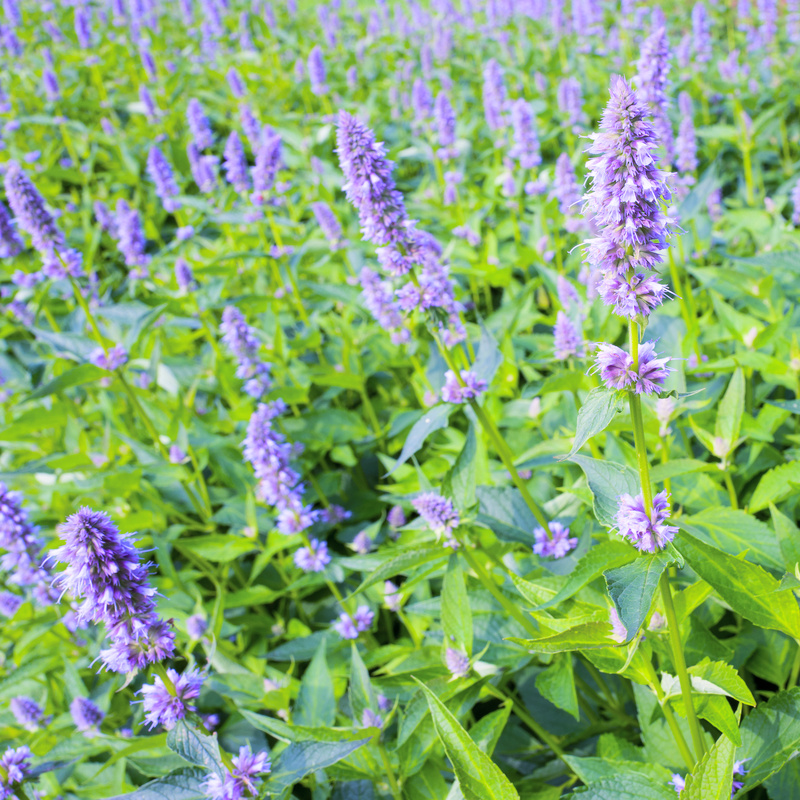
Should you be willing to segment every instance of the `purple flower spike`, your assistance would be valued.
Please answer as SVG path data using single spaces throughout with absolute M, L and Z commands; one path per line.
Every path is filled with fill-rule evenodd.
M 174 694 L 168 690 L 160 676 L 155 676 L 153 685 L 144 685 L 140 691 L 147 724 L 151 730 L 160 725 L 169 730 L 190 711 L 196 711 L 195 706 L 189 702 L 199 696 L 205 677 L 197 668 L 189 670 L 179 675 L 176 670 L 169 668 L 166 673 L 174 688 Z
M 304 547 L 295 552 L 294 557 L 294 562 L 296 566 L 305 572 L 322 572 L 331 560 L 326 542 L 312 538 L 309 543 L 309 547 Z
M 541 158 L 538 139 L 534 124 L 533 115 L 529 104 L 523 99 L 518 99 L 511 107 L 511 117 L 514 136 L 514 145 L 509 152 L 511 158 L 518 160 L 520 167 L 525 170 L 532 169 L 541 163 Z
M 327 93 L 327 87 L 325 83 L 326 77 L 325 66 L 321 48 L 317 44 L 309 53 L 307 64 L 308 72 L 312 93 L 318 96 Z
M 223 776 L 213 772 L 206 780 L 203 786 L 209 800 L 241 800 L 245 798 L 257 796 L 261 779 L 256 776 L 271 772 L 271 765 L 269 756 L 264 750 L 254 755 L 247 746 L 241 746 L 238 755 L 231 759 L 235 769 L 231 772 L 226 769 Z
M 17 233 L 7 207 L 0 201 L 0 258 L 12 258 L 24 250 L 24 244 Z
M 422 517 L 434 533 L 438 536 L 444 535 L 447 540 L 451 539 L 453 530 L 460 524 L 460 516 L 450 500 L 432 492 L 419 494 L 412 502 L 413 507 Z
M 104 712 L 93 702 L 87 698 L 78 695 L 70 704 L 70 712 L 78 730 L 85 733 L 96 733 L 105 716 Z
M 599 293 L 604 303 L 612 307 L 618 315 L 632 319 L 649 316 L 653 309 L 662 304 L 668 288 L 659 282 L 655 275 L 636 274 L 629 278 L 619 276 L 611 273 L 607 273 L 598 287 Z
M 171 165 L 158 147 L 154 146 L 150 149 L 147 161 L 147 168 L 150 176 L 156 188 L 156 194 L 161 198 L 166 211 L 172 212 L 180 208 L 180 202 L 175 199 L 180 193 L 176 183 Z
M 448 97 L 445 92 L 441 92 L 436 96 L 434 111 L 435 127 L 440 147 L 438 154 L 442 160 L 447 160 L 454 156 L 453 147 L 456 141 L 456 114 Z
M 128 671 L 161 660 L 174 652 L 173 635 L 166 624 L 157 616 L 155 598 L 156 590 L 149 585 L 149 563 L 142 564 L 131 534 L 120 534 L 116 526 L 107 514 L 83 507 L 58 528 L 64 544 L 52 551 L 51 558 L 64 563 L 67 568 L 56 577 L 56 584 L 76 599 L 84 598 L 77 610 L 78 620 L 104 623 L 113 641 L 112 647 L 100 653 L 104 664 L 114 671 Z
M 664 489 L 653 498 L 653 507 L 649 514 L 646 511 L 642 494 L 633 497 L 627 493 L 618 497 L 618 508 L 616 516 L 616 526 L 620 535 L 629 539 L 638 550 L 653 553 L 662 549 L 673 540 L 679 528 L 666 524 L 670 511 L 669 496 Z
M 7 748 L 0 758 L 0 767 L 3 771 L 0 780 L 0 796 L 9 800 L 16 798 L 14 787 L 23 782 L 30 772 L 30 761 L 32 754 L 27 745 L 17 748 Z
M 232 131 L 227 140 L 224 151 L 224 166 L 226 173 L 226 178 L 236 191 L 243 194 L 250 189 L 250 177 L 244 151 L 240 137 L 236 131 Z
M 562 558 L 577 546 L 578 538 L 569 536 L 570 530 L 557 521 L 553 521 L 549 525 L 552 536 L 552 540 L 543 528 L 538 527 L 534 530 L 535 542 L 533 546 L 533 552 L 542 557 Z
M 194 143 L 199 150 L 210 149 L 213 145 L 214 139 L 212 130 L 208 119 L 201 104 L 196 98 L 191 98 L 188 104 L 186 118 Z
M 100 368 L 110 371 L 115 371 L 124 365 L 128 359 L 128 353 L 122 345 L 116 345 L 108 349 L 107 353 L 101 348 L 97 348 L 92 351 L 89 356 L 89 361 Z
M 53 216 L 46 208 L 44 199 L 18 163 L 11 161 L 6 169 L 4 182 L 8 202 L 15 216 L 16 224 L 31 236 L 34 247 L 41 252 L 50 253 L 64 245 L 64 235 L 57 225 Z
M 668 114 L 669 104 L 669 83 L 668 79 L 670 54 L 669 43 L 666 31 L 663 27 L 659 27 L 647 38 L 642 46 L 641 55 L 637 63 L 638 74 L 636 80 L 639 89 L 638 94 L 640 99 L 648 104 L 653 115 L 653 127 L 666 152 L 669 161 L 673 160 L 674 146 L 672 129 Z
M 666 365 L 670 359 L 666 357 L 657 359 L 653 341 L 640 344 L 638 370 L 634 369 L 633 359 L 631 355 L 616 346 L 604 343 L 599 346 L 596 358 L 596 366 L 602 379 L 608 388 L 619 390 L 633 388 L 636 394 L 650 394 L 659 393 L 665 379 L 671 371 Z
M 477 377 L 475 373 L 470 370 L 463 369 L 460 374 L 463 385 L 459 382 L 455 375 L 452 371 L 448 371 L 445 375 L 445 384 L 442 391 L 442 398 L 445 402 L 458 404 L 466 402 L 476 397 L 487 389 L 488 385 L 486 381 Z
M 321 230 L 333 249 L 338 245 L 342 238 L 342 229 L 338 219 L 328 205 L 322 202 L 316 202 L 311 204 L 312 211 Z
M 470 669 L 470 663 L 467 654 L 454 648 L 448 647 L 445 653 L 445 662 L 448 669 L 454 678 L 462 678 L 468 676 Z
M 263 205 L 267 202 L 266 194 L 273 189 L 278 171 L 281 167 L 282 151 L 282 140 L 278 134 L 266 135 L 256 152 L 253 174 L 254 192 L 250 200 L 256 205 Z
M 118 199 L 116 207 L 116 231 L 118 240 L 117 244 L 119 252 L 123 255 L 126 265 L 132 267 L 143 267 L 147 265 L 150 259 L 145 252 L 146 243 L 139 213 L 137 209 L 133 208 L 123 199 Z
M 583 357 L 585 352 L 583 340 L 580 331 L 567 314 L 559 310 L 553 332 L 554 338 L 554 351 L 556 359 L 563 360 L 574 357 Z
M 10 592 L 2 591 L 0 594 L 0 616 L 12 619 L 22 604 L 24 599 L 20 596 Z

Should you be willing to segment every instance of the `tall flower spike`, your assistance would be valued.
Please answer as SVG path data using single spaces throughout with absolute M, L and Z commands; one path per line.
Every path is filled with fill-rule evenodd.
M 240 137 L 236 131 L 232 131 L 227 140 L 224 151 L 224 166 L 228 182 L 240 193 L 246 193 L 250 187 L 250 177 L 244 151 Z
M 194 143 L 199 150 L 210 149 L 213 145 L 214 139 L 212 130 L 208 119 L 201 104 L 196 98 L 191 98 L 188 104 L 186 118 Z
M 64 563 L 67 567 L 56 577 L 56 585 L 76 599 L 84 599 L 77 609 L 79 620 L 105 624 L 113 646 L 100 654 L 104 664 L 114 671 L 128 671 L 161 660 L 174 652 L 173 635 L 156 611 L 155 590 L 149 583 L 149 563 L 140 564 L 139 555 L 130 534 L 121 534 L 108 514 L 85 507 L 69 517 L 59 529 L 64 544 L 51 552 L 50 558 Z
M 456 140 L 456 114 L 446 93 L 442 91 L 436 96 L 434 111 L 435 127 L 440 148 L 437 154 L 443 160 L 448 160 L 455 155 L 454 148 Z
M 514 145 L 508 154 L 513 158 L 518 160 L 521 168 L 527 170 L 538 166 L 541 162 L 539 143 L 530 106 L 525 100 L 520 98 L 511 107 L 511 117 L 514 136 Z
M 553 330 L 554 340 L 554 353 L 557 360 L 564 360 L 574 357 L 581 357 L 585 354 L 583 340 L 580 332 L 567 314 L 560 310 L 557 315 L 556 322 Z
M 675 149 L 671 124 L 668 114 L 669 103 L 668 80 L 670 53 L 668 37 L 665 28 L 659 27 L 647 38 L 642 46 L 641 55 L 637 63 L 638 74 L 636 78 L 639 98 L 650 106 L 653 117 L 653 127 L 666 152 L 669 162 L 673 159 Z
M 41 252 L 50 252 L 64 245 L 64 235 L 57 225 L 53 216 L 46 208 L 44 199 L 18 163 L 11 161 L 6 169 L 4 182 L 8 202 L 15 216 L 17 225 L 31 236 L 34 247 Z
M 503 110 L 505 101 L 505 89 L 503 83 L 503 70 L 495 59 L 489 59 L 483 71 L 484 80 L 482 93 L 485 119 L 490 130 L 494 132 L 502 129 L 506 123 Z
M 156 194 L 161 198 L 165 211 L 172 212 L 180 208 L 180 202 L 175 199 L 180 193 L 174 177 L 173 171 L 171 166 L 162 152 L 156 145 L 150 149 L 147 161 L 148 172 L 156 188 Z
M 316 44 L 309 54 L 307 64 L 312 93 L 318 96 L 327 93 L 327 87 L 325 83 L 326 77 L 325 66 L 321 48 Z
M 661 204 L 671 197 L 666 181 L 667 175 L 657 168 L 654 156 L 659 144 L 653 128 L 648 120 L 646 108 L 622 76 L 614 76 L 611 82 L 610 99 L 602 118 L 599 132 L 591 135 L 593 142 L 589 149 L 593 156 L 587 163 L 592 189 L 585 195 L 584 214 L 592 214 L 600 236 L 587 241 L 586 259 L 590 268 L 600 270 L 607 279 L 615 278 L 629 283 L 634 291 L 639 276 L 663 261 L 663 254 L 667 247 L 668 220 Z M 649 302 L 644 304 L 643 313 L 652 309 Z

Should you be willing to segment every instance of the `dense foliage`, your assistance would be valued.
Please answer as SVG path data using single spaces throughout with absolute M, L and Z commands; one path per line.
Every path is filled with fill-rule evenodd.
M 0 799 L 238 800 L 259 797 L 329 800 L 548 800 L 800 798 L 800 539 L 797 492 L 800 481 L 800 310 L 800 117 L 796 103 L 800 26 L 799 0 L 654 4 L 632 0 L 456 0 L 306 3 L 239 0 L 3 0 L 0 32 L 2 339 L 0 346 Z

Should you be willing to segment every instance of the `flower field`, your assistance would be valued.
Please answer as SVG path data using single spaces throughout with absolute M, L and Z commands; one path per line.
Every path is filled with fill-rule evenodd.
M 472 0 L 2 0 L 0 39 L 0 800 L 671 800 L 800 800 L 800 310 L 800 1 Z

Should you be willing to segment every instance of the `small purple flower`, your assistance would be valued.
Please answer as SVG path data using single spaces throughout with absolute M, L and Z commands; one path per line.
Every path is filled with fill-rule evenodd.
M 187 154 L 193 179 L 202 193 L 209 194 L 215 190 L 217 182 L 216 175 L 216 169 L 217 161 L 215 156 L 207 156 L 201 155 L 197 146 L 194 142 L 190 142 L 187 146 Z
M 190 239 L 194 236 L 195 232 L 194 227 L 190 225 L 185 225 L 187 226 L 182 226 L 176 229 L 175 236 L 176 240 L 180 242 L 186 241 Z
M 442 398 L 445 402 L 458 404 L 466 402 L 475 398 L 487 389 L 488 385 L 486 381 L 477 377 L 473 371 L 465 369 L 460 372 L 461 380 L 460 382 L 453 371 L 447 371 L 445 375 L 445 382 L 442 392 Z
M 153 685 L 144 685 L 140 691 L 147 724 L 151 730 L 160 725 L 169 730 L 189 712 L 197 710 L 190 702 L 199 696 L 205 677 L 198 669 L 190 669 L 181 674 L 170 667 L 166 672 L 169 679 L 173 683 L 174 694 L 168 690 L 161 677 L 156 674 Z
M 679 528 L 666 524 L 670 511 L 669 496 L 664 489 L 653 498 L 653 507 L 649 514 L 645 510 L 643 497 L 641 493 L 634 498 L 628 494 L 622 494 L 618 499 L 618 508 L 616 516 L 616 526 L 620 535 L 629 539 L 638 550 L 653 553 L 664 548 L 673 538 Z
M 559 310 L 553 331 L 554 341 L 554 353 L 557 360 L 564 360 L 574 357 L 584 357 L 584 344 L 580 331 L 567 314 Z
M 446 93 L 442 91 L 436 97 L 434 108 L 434 123 L 440 147 L 438 154 L 442 160 L 447 160 L 454 155 L 453 148 L 456 141 L 456 114 Z
M 187 458 L 186 454 L 180 446 L 174 443 L 170 446 L 169 453 L 169 461 L 173 464 L 182 464 Z
M 30 772 L 30 761 L 32 754 L 27 745 L 17 748 L 7 748 L 0 758 L 0 767 L 2 771 L 0 775 L 0 796 L 9 800 L 15 800 L 14 788 L 25 780 Z
M 333 525 L 350 518 L 353 513 L 339 505 L 333 504 L 321 512 L 320 520 L 328 524 Z
M 427 84 L 423 78 L 417 77 L 412 85 L 411 98 L 411 105 L 414 112 L 415 119 L 418 121 L 427 121 L 431 116 L 434 102 L 433 97 Z
M 549 538 L 543 527 L 534 528 L 535 543 L 533 547 L 533 552 L 542 557 L 562 558 L 577 546 L 578 538 L 569 536 L 570 530 L 557 521 L 552 521 L 549 526 L 553 538 Z
M 232 131 L 227 140 L 224 151 L 224 166 L 227 180 L 238 192 L 243 194 L 249 191 L 250 185 L 250 177 L 243 147 L 237 131 Z
M 126 265 L 130 267 L 145 267 L 149 262 L 149 258 L 145 252 L 146 243 L 139 213 L 137 209 L 133 208 L 124 200 L 120 198 L 117 202 L 116 209 L 116 229 L 118 240 L 117 244 L 119 252 L 123 255 Z
M 248 104 L 242 103 L 239 108 L 240 122 L 245 135 L 254 151 L 258 148 L 261 141 L 262 133 L 262 128 L 260 122 Z
M 186 630 L 191 639 L 200 640 L 206 631 L 208 626 L 205 617 L 201 614 L 194 614 L 186 619 Z
M 581 126 L 584 122 L 582 88 L 581 84 L 575 77 L 566 77 L 560 83 L 557 90 L 558 109 L 565 115 L 565 124 L 570 127 L 576 133 L 580 132 Z
M 175 262 L 174 272 L 177 284 L 182 290 L 186 290 L 192 286 L 194 282 L 192 271 L 185 259 L 178 257 Z
M 140 101 L 144 107 L 146 116 L 150 122 L 155 121 L 160 115 L 160 110 L 157 106 L 150 92 L 146 86 L 142 85 L 139 90 L 139 95 Z
M 601 378 L 608 388 L 620 390 L 632 387 L 635 394 L 650 394 L 659 393 L 667 376 L 672 371 L 667 365 L 670 357 L 658 358 L 655 352 L 653 342 L 649 341 L 640 344 L 638 369 L 634 369 L 633 357 L 618 347 L 605 343 L 599 345 L 595 363 Z
M 520 167 L 525 170 L 533 168 L 541 164 L 541 158 L 538 139 L 534 124 L 533 115 L 529 104 L 523 99 L 519 99 L 511 106 L 511 118 L 514 137 L 514 145 L 509 152 L 510 157 L 519 161 Z
M 24 250 L 25 246 L 16 231 L 7 207 L 0 201 L 0 258 L 12 258 Z
M 294 564 L 305 572 L 323 572 L 325 568 L 331 561 L 331 557 L 328 551 L 328 547 L 326 542 L 321 542 L 313 537 L 309 542 L 309 546 L 298 549 L 294 555 Z
M 0 591 L 0 615 L 11 619 L 16 613 L 23 602 L 23 598 L 21 596 L 5 591 Z
M 313 202 L 311 207 L 317 222 L 322 232 L 325 236 L 332 248 L 337 247 L 342 239 L 342 229 L 338 219 L 328 205 L 322 202 Z
M 64 235 L 57 225 L 53 216 L 46 208 L 44 199 L 18 163 L 11 161 L 6 168 L 4 182 L 8 202 L 15 216 L 15 221 L 18 226 L 31 236 L 33 245 L 38 251 L 50 253 L 64 245 Z
M 147 168 L 150 176 L 156 188 L 156 194 L 161 198 L 166 211 L 172 212 L 180 208 L 180 202 L 175 199 L 179 194 L 179 189 L 176 183 L 171 165 L 158 147 L 154 146 L 150 149 L 147 161 Z
M 460 516 L 450 500 L 432 492 L 428 492 L 419 495 L 411 501 L 415 509 L 423 518 L 430 528 L 438 537 L 443 535 L 449 540 L 452 536 L 452 532 L 460 523 Z
M 796 226 L 800 226 L 800 179 L 798 179 L 793 188 L 791 194 L 791 199 L 793 206 L 792 223 Z
M 505 127 L 506 123 L 504 112 L 504 108 L 506 100 L 506 93 L 503 81 L 503 71 L 496 60 L 492 58 L 486 64 L 483 71 L 484 79 L 482 93 L 485 120 L 490 130 L 494 132 L 500 130 Z
M 231 772 L 226 769 L 222 776 L 213 771 L 206 780 L 203 786 L 209 800 L 244 800 L 244 798 L 258 796 L 260 780 L 257 775 L 271 772 L 271 765 L 269 755 L 264 751 L 254 754 L 250 751 L 249 746 L 241 746 L 238 755 L 231 758 L 235 769 Z
M 326 75 L 325 66 L 321 48 L 316 44 L 309 54 L 307 62 L 308 74 L 311 86 L 312 93 L 318 96 L 327 93 L 327 87 L 325 83 Z
M 214 138 L 212 128 L 201 104 L 196 98 L 191 98 L 188 104 L 186 116 L 188 125 L 195 144 L 198 150 L 204 150 L 213 147 Z
M 374 619 L 374 613 L 367 605 L 362 605 L 357 608 L 356 612 L 352 617 L 358 631 L 361 632 L 367 631 L 373 623 Z
M 468 676 L 470 669 L 470 663 L 468 655 L 460 650 L 447 646 L 445 654 L 445 663 L 449 671 L 454 678 L 462 678 Z
M 85 733 L 96 733 L 105 716 L 104 712 L 93 702 L 89 699 L 78 695 L 70 704 L 70 712 L 78 730 Z
M 237 70 L 233 67 L 231 67 L 226 74 L 226 78 L 232 94 L 238 99 L 241 99 L 245 94 L 245 88 L 241 78 Z
M 640 317 L 645 318 L 650 315 L 653 309 L 662 304 L 668 288 L 659 281 L 657 276 L 653 274 L 636 274 L 629 277 L 606 273 L 598 287 L 599 293 L 605 305 L 613 307 L 616 314 L 633 319 Z
M 402 601 L 402 597 L 396 585 L 391 581 L 387 580 L 384 584 L 384 602 L 389 610 L 396 611 L 400 608 Z
M 115 345 L 106 352 L 103 348 L 99 347 L 93 350 L 89 356 L 89 361 L 100 368 L 110 371 L 114 371 L 122 367 L 128 361 L 128 353 L 122 345 Z
M 380 715 L 371 709 L 369 708 L 365 708 L 362 713 L 361 726 L 364 728 L 374 727 L 380 729 L 383 725 L 383 721 Z
M 372 550 L 373 542 L 366 530 L 361 530 L 354 538 L 350 546 L 357 553 L 363 555 L 368 553 Z
M 17 724 L 29 731 L 35 731 L 46 725 L 50 719 L 45 717 L 42 708 L 31 698 L 24 696 L 19 696 L 11 699 L 9 704 L 10 709 L 16 720 Z
M 338 621 L 333 626 L 342 638 L 346 640 L 354 640 L 358 638 L 358 631 L 353 620 L 346 612 L 342 612 Z
M 402 527 L 407 523 L 403 509 L 400 505 L 395 505 L 390 510 L 387 516 L 387 522 L 392 529 L 396 530 Z

